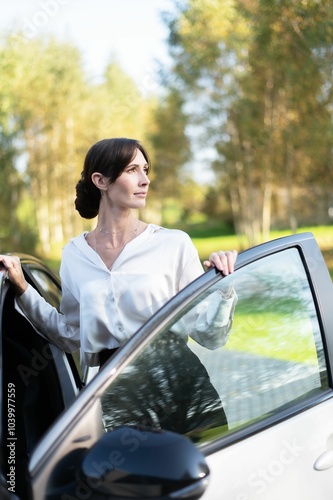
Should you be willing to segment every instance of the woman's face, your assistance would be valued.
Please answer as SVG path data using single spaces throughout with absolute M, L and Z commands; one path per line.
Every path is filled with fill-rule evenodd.
M 136 150 L 136 155 L 130 163 L 113 183 L 107 186 L 107 193 L 108 199 L 113 206 L 118 206 L 124 208 L 141 208 L 145 206 L 150 181 L 148 177 L 149 166 L 141 151 Z

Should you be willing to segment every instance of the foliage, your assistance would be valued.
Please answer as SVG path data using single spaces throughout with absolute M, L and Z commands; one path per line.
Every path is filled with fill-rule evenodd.
M 293 232 L 297 232 L 303 213 L 314 214 L 319 206 L 325 215 L 332 198 L 332 59 L 333 11 L 329 0 L 314 1 L 260 0 L 175 0 L 175 9 L 164 17 L 170 33 L 169 40 L 171 71 L 161 75 L 165 86 L 162 94 L 148 98 L 143 96 L 115 58 L 111 56 L 102 81 L 90 81 L 84 71 L 80 51 L 73 45 L 51 38 L 26 39 L 18 34 L 4 34 L 0 40 L 0 66 L 2 77 L 0 83 L 0 240 L 2 247 L 53 256 L 58 256 L 64 243 L 84 229 L 91 229 L 91 221 L 84 222 L 74 211 L 75 186 L 81 172 L 84 156 L 91 145 L 102 138 L 114 136 L 138 137 L 149 149 L 153 161 L 151 192 L 148 207 L 140 216 L 152 222 L 186 226 L 202 221 L 209 228 L 216 220 L 220 228 L 224 224 L 238 235 L 232 247 L 243 248 L 271 238 L 276 218 Z M 208 162 L 215 171 L 214 182 L 206 184 L 203 179 Z M 199 181 L 195 179 L 193 164 L 198 156 L 204 159 L 199 165 Z
M 179 199 L 181 192 L 181 168 L 186 164 L 190 157 L 190 148 L 189 141 L 185 133 L 187 121 L 187 117 L 183 110 L 183 99 L 180 93 L 170 87 L 165 95 L 161 96 L 154 109 L 154 126 L 149 135 L 149 140 L 152 146 L 153 152 L 152 158 L 153 164 L 152 178 L 153 182 L 151 186 L 152 196 L 159 201 L 159 205 L 161 213 L 161 218 L 160 222 L 163 224 L 165 220 L 165 203 L 168 198 Z
M 173 63 L 173 77 L 183 95 L 186 95 L 193 118 L 192 122 L 202 129 L 202 148 L 209 146 L 217 153 L 212 166 L 228 188 L 236 231 L 245 235 L 250 245 L 269 238 L 273 199 L 277 189 L 284 190 L 286 210 L 292 230 L 297 230 L 297 212 L 294 206 L 295 188 L 311 182 L 320 186 L 327 193 L 326 183 L 332 176 L 332 59 L 333 10 L 328 0 L 296 2 L 269 0 L 189 0 L 176 3 L 176 13 L 165 17 L 170 30 L 169 44 Z
M 3 36 L 0 47 L 0 61 L 2 77 L 0 85 L 0 138 L 1 146 L 0 169 L 2 192 L 1 201 L 3 205 L 0 237 L 4 246 L 21 250 L 32 250 L 39 238 L 38 252 L 45 255 L 57 252 L 69 238 L 81 231 L 85 226 L 74 210 L 75 186 L 82 170 L 84 156 L 93 143 L 105 137 L 120 136 L 136 137 L 144 141 L 149 118 L 150 106 L 139 93 L 134 83 L 114 60 L 106 68 L 104 81 L 97 83 L 87 81 L 82 64 L 80 52 L 74 46 L 49 38 L 36 38 L 28 41 L 17 35 Z M 25 211 L 21 208 L 27 205 L 27 196 L 30 200 L 29 210 Z

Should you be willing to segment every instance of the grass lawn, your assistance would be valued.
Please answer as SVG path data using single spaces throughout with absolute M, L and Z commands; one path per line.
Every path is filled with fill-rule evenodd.
M 270 311 L 262 311 L 260 315 L 260 321 L 258 321 L 257 315 L 245 314 L 241 310 L 236 312 L 232 329 L 232 333 L 224 349 L 246 352 L 250 354 L 259 355 L 264 358 L 272 358 L 295 363 L 300 363 L 317 364 L 317 356 L 313 340 L 313 335 L 310 322 L 300 321 L 296 319 L 292 320 L 290 315 L 286 316 L 282 313 Z M 253 325 L 256 325 L 255 332 L 255 337 L 253 334 Z M 278 344 L 276 338 L 277 334 L 279 338 Z

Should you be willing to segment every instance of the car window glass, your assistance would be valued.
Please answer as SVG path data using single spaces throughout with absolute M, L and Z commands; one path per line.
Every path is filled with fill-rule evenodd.
M 30 268 L 30 271 L 36 281 L 43 291 L 43 295 L 47 301 L 59 310 L 60 306 L 61 296 L 61 290 L 48 274 L 42 270 L 33 268 Z
M 51 276 L 41 269 L 29 268 L 30 271 L 38 285 L 42 294 L 45 299 L 59 311 L 60 310 L 61 296 L 61 290 L 59 285 L 55 283 Z M 66 355 L 71 365 L 72 370 L 75 376 L 77 371 L 80 380 L 82 380 L 83 376 L 80 358 L 80 351 L 71 353 L 71 355 Z M 72 358 L 75 366 L 75 371 L 72 363 Z
M 315 305 L 303 264 L 296 249 L 290 249 L 253 262 L 225 278 L 204 292 L 166 326 L 160 332 L 128 365 L 105 391 L 101 400 L 105 428 L 109 430 L 120 424 L 142 424 L 176 431 L 187 435 L 195 442 L 206 443 L 284 410 L 292 411 L 292 407 L 320 393 L 328 387 L 324 350 Z M 228 307 L 228 300 L 235 292 L 237 296 L 235 309 Z M 222 294 L 226 299 L 219 313 L 217 294 Z M 216 346 L 219 339 L 215 336 L 220 327 L 221 347 Z

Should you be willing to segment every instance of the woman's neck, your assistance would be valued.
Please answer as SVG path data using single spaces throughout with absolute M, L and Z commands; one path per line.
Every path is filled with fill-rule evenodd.
M 124 218 L 117 220 L 108 220 L 108 218 L 101 216 L 99 216 L 97 224 L 95 231 L 99 240 L 111 248 L 116 248 L 123 245 L 128 241 L 134 238 L 137 234 L 139 224 L 139 220 L 135 219 L 132 214 Z

